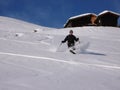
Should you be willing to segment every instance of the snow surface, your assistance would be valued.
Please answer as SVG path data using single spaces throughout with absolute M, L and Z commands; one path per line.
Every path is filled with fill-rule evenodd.
M 120 90 L 120 28 L 110 27 L 95 27 L 91 26 L 74 28 L 56 29 L 49 28 L 36 25 L 17 20 L 10 18 L 4 17 L 0 17 L 0 90 Z M 70 29 L 73 29 L 76 36 L 80 38 L 81 44 L 89 42 L 91 44 L 87 48 L 85 52 L 79 52 L 78 54 L 74 55 L 67 51 L 67 47 L 66 44 L 59 45 L 60 43 L 65 37 L 68 33 Z M 34 32 L 35 29 L 38 32 Z

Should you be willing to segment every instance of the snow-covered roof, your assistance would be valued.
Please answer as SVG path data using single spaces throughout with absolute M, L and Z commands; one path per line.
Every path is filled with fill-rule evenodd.
M 120 16 L 120 14 L 112 11 L 106 10 L 102 12 L 97 15 L 102 15 L 106 13 L 112 13 L 116 15 Z
M 92 13 L 86 13 L 84 14 L 83 14 L 75 16 L 69 18 L 69 20 L 81 17 L 89 15 L 91 15 L 98 16 L 96 14 Z
M 92 13 L 87 13 L 83 14 L 75 16 L 69 18 L 64 25 L 65 28 L 65 24 L 66 26 L 69 21 L 70 20 L 82 17 L 89 15 L 91 15 L 98 16 L 96 14 Z

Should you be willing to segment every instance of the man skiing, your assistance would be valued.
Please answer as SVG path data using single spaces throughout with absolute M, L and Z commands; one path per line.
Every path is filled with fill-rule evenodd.
M 74 47 L 75 44 L 75 40 L 76 42 L 79 41 L 79 38 L 75 38 L 77 37 L 73 35 L 73 30 L 70 30 L 69 32 L 69 36 L 68 34 L 62 42 L 63 43 L 65 43 L 67 41 L 68 48 L 73 47 Z M 74 48 L 74 49 L 75 49 L 76 48 Z

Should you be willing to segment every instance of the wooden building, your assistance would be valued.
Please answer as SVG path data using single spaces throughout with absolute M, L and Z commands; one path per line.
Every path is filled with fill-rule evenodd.
M 64 28 L 71 27 L 78 27 L 82 26 L 95 25 L 95 23 L 94 23 L 97 17 L 97 15 L 92 13 L 88 13 L 84 14 L 76 16 L 69 18 L 65 25 L 64 24 Z
M 110 11 L 106 11 L 108 10 L 101 12 L 98 16 L 95 22 L 98 26 L 118 26 L 118 19 L 120 15 L 120 14 Z

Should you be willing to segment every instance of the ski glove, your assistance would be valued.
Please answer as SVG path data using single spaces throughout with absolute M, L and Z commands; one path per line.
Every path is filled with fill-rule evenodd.
M 65 43 L 65 41 L 61 41 L 61 43 Z
M 79 38 L 76 38 L 76 41 L 79 41 Z

